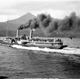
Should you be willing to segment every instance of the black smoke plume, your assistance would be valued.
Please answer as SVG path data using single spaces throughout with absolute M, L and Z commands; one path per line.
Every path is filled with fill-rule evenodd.
M 21 25 L 18 29 L 19 30 L 28 29 L 26 28 L 35 29 L 39 27 L 39 25 L 37 19 L 35 18 L 36 19 L 32 19 L 27 22 L 27 23 Z
M 52 20 L 54 19 L 48 14 L 40 14 L 39 16 L 38 14 L 38 19 L 40 28 L 42 29 L 45 34 L 46 35 L 50 35 L 53 31 L 57 30 L 58 26 L 57 21 L 56 20 Z
M 18 29 L 19 30 L 28 29 L 26 28 L 34 29 L 41 28 L 42 30 L 45 34 L 46 35 L 50 35 L 54 32 L 58 32 L 71 31 L 77 31 L 75 32 L 80 31 L 80 17 L 76 16 L 76 14 L 77 13 L 73 12 L 69 15 L 71 16 L 66 16 L 65 18 L 61 19 L 53 19 L 49 14 L 45 14 L 43 13 L 39 15 L 35 18 L 30 20 L 26 23 L 21 25 Z

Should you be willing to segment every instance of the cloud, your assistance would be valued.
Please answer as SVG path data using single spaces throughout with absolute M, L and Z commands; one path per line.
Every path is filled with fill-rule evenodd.
M 57 17 L 59 16 L 60 18 L 60 14 L 62 17 L 62 14 L 64 18 L 64 15 L 68 14 L 68 16 L 71 12 L 75 11 L 76 13 L 80 13 L 79 10 L 80 5 L 80 1 L 76 1 L 70 0 L 71 1 L 66 0 L 66 1 L 61 0 L 63 1 L 59 0 L 61 1 L 55 0 L 57 1 L 53 0 L 48 1 L 50 0 L 42 0 L 44 1 L 40 0 L 42 1 L 38 0 L 39 1 L 35 0 L 31 1 L 31 0 L 30 1 L 26 1 L 20 2 L 12 8 L 15 9 L 17 11 L 19 11 L 17 12 L 21 15 L 28 12 L 32 12 L 36 14 L 40 12 L 40 13 L 43 12 L 47 12 L 51 14 L 55 13 L 54 14 L 54 17 L 58 16 Z
M 30 12 L 36 16 L 42 13 L 49 14 L 54 18 L 57 18 L 62 19 L 67 15 L 68 16 L 71 12 L 70 11 L 60 10 L 47 9 L 46 10 L 36 11 L 32 11 Z
M 0 22 L 6 22 L 4 21 L 15 19 L 21 17 L 18 15 L 0 15 Z
M 80 14 L 79 10 L 80 6 L 80 1 L 69 0 L 63 1 L 65 0 L 0 0 L 0 16 L 4 16 L 5 15 L 9 17 L 9 15 L 15 16 L 19 15 L 17 16 L 21 16 L 27 13 L 27 12 L 31 12 L 36 15 L 43 12 L 45 13 L 45 12 L 49 14 L 51 14 L 52 17 L 57 18 L 62 18 L 66 15 L 68 15 L 72 12 L 74 11 L 79 15 Z

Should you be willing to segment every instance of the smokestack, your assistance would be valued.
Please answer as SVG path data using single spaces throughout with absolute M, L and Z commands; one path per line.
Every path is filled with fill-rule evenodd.
M 16 37 L 19 37 L 19 30 L 17 29 Z
M 33 33 L 33 29 L 30 29 L 30 34 L 29 39 L 32 39 Z

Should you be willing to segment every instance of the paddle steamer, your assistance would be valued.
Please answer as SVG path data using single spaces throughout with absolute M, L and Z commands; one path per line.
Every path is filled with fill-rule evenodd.
M 31 29 L 30 32 L 30 34 L 28 38 L 25 34 L 21 37 L 19 37 L 19 31 L 17 29 L 17 38 L 15 40 L 11 41 L 13 44 L 15 43 L 19 45 L 25 46 L 26 48 L 26 46 L 29 47 L 34 47 L 32 46 L 37 47 L 43 48 L 47 47 L 45 48 L 57 49 L 61 49 L 67 46 L 68 45 L 63 45 L 63 43 L 61 39 L 52 38 L 48 37 L 33 37 L 33 29 Z

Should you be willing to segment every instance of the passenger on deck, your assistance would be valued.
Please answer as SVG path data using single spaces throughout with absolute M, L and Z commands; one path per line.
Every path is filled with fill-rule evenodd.
M 27 38 L 26 39 L 26 34 L 22 35 L 21 39 L 22 39 L 26 40 Z

